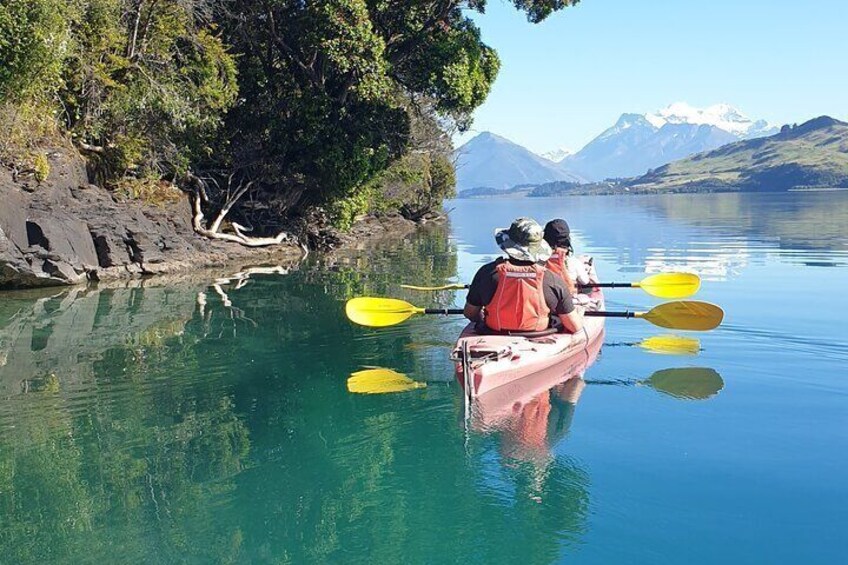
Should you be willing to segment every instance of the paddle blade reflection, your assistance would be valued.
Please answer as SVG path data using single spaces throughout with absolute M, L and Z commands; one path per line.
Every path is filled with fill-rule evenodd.
M 638 344 L 642 348 L 652 353 L 667 355 L 697 355 L 701 349 L 701 345 L 699 339 L 673 335 L 663 335 L 650 337 L 645 339 Z
M 373 368 L 352 373 L 347 382 L 348 391 L 352 393 L 363 394 L 379 394 L 403 392 L 426 387 L 426 383 L 416 382 L 405 375 L 386 368 Z
M 724 381 L 716 371 L 710 368 L 702 368 L 693 367 L 689 368 L 664 369 L 656 372 L 645 382 L 657 391 L 677 398 L 695 400 L 705 400 L 715 395 L 724 387 Z

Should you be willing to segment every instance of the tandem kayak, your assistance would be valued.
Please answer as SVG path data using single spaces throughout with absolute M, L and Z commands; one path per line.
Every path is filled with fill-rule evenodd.
M 456 376 L 463 389 L 467 380 L 470 389 L 465 393 L 473 399 L 532 375 L 562 365 L 564 370 L 575 358 L 584 358 L 588 349 L 604 331 L 604 317 L 584 317 L 584 328 L 575 334 L 557 333 L 535 337 L 483 334 L 477 333 L 475 323 L 469 323 L 461 333 L 451 356 L 456 362 Z M 599 288 L 595 288 L 587 295 L 590 300 L 587 310 L 605 310 L 603 291 Z M 467 379 L 465 373 L 467 367 L 469 374 Z

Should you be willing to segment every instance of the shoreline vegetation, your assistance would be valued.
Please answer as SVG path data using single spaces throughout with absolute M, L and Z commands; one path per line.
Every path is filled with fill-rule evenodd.
M 470 12 L 484 12 L 486 1 L 411 2 L 401 11 L 389 3 L 366 0 L 217 3 L 206 0 L 8 0 L 0 9 L 0 195 L 6 203 L 0 223 L 0 288 L 73 284 L 96 278 L 156 273 L 167 263 L 187 268 L 253 254 L 243 248 L 277 246 L 293 254 L 336 247 L 355 224 L 418 223 L 439 220 L 443 200 L 455 194 L 452 133 L 470 128 L 472 112 L 485 100 L 501 66 L 496 52 L 484 42 Z M 577 2 L 570 0 L 513 0 L 512 4 L 533 24 Z

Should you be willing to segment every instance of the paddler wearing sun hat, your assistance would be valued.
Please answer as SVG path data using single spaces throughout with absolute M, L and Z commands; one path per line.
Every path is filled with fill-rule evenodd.
M 537 332 L 549 328 L 553 318 L 561 323 L 563 331 L 573 333 L 582 329 L 582 314 L 574 306 L 571 294 L 562 279 L 547 270 L 545 264 L 552 254 L 552 249 L 544 240 L 542 227 L 531 218 L 518 218 L 508 227 L 495 230 L 495 240 L 506 255 L 479 268 L 469 288 L 463 314 L 470 320 L 480 322 L 481 329 L 491 332 Z

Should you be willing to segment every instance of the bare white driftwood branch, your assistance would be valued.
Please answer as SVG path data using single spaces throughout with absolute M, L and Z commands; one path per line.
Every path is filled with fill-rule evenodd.
M 295 241 L 288 232 L 282 231 L 273 237 L 251 237 L 244 234 L 245 227 L 239 226 L 234 228 L 236 234 L 224 233 L 219 231 L 222 222 L 233 205 L 248 190 L 250 185 L 248 184 L 238 189 L 232 197 L 228 198 L 217 217 L 209 228 L 205 227 L 203 222 L 204 218 L 201 208 L 201 198 L 197 193 L 192 197 L 194 213 L 192 223 L 195 232 L 207 238 L 234 242 L 249 247 L 260 247 L 280 244 L 285 241 Z

